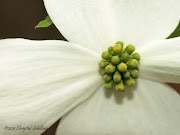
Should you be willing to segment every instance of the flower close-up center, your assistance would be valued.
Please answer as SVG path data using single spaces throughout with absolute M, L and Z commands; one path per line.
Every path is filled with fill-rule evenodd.
M 100 70 L 102 75 L 105 82 L 105 87 L 110 89 L 111 88 L 115 85 L 115 89 L 119 91 L 124 91 L 126 88 L 126 86 L 130 87 L 134 85 L 135 83 L 135 79 L 139 78 L 138 77 L 138 74 L 140 57 L 139 53 L 132 53 L 135 51 L 135 47 L 132 45 L 131 44 L 127 45 L 125 49 L 123 49 L 124 44 L 123 43 L 122 41 L 118 41 L 114 46 L 110 46 L 107 51 L 104 51 L 101 56 L 102 58 L 102 59 L 99 63 Z
M 3 1 L 1 12 L 0 56 L 0 135 L 180 135 L 180 59 L 180 0 L 100 0 L 45 0 L 26 2 L 6 2 L 6 7 Z M 38 3 L 42 6 L 38 7 Z

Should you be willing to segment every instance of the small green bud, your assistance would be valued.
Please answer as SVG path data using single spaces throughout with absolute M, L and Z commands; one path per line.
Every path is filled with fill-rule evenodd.
M 138 76 L 138 71 L 135 69 L 134 69 L 130 71 L 131 76 L 136 79 Z
M 135 53 L 132 55 L 132 59 L 136 59 L 138 62 L 140 60 L 140 56 L 139 53 Z
M 115 85 L 115 89 L 119 91 L 124 91 L 125 87 L 123 83 L 123 81 L 119 82 L 119 83 Z
M 121 80 L 121 76 L 117 71 L 115 74 L 114 72 L 113 78 L 114 82 L 120 82 Z
M 122 73 L 123 77 L 127 79 L 130 78 L 130 73 L 127 71 Z
M 121 56 L 122 60 L 122 61 L 126 61 L 129 57 L 130 59 L 130 55 L 126 52 L 124 52 L 124 54 L 123 52 Z
M 130 45 L 127 46 L 124 51 L 128 53 L 129 55 L 133 53 L 135 49 L 135 47 L 134 46 L 130 44 Z
M 108 81 L 110 82 L 105 82 L 105 85 L 103 85 L 107 88 L 112 88 L 113 84 L 113 81 Z
M 116 54 L 120 54 L 123 48 L 122 48 L 121 44 L 116 44 L 115 46 L 114 44 L 113 52 Z
M 127 65 L 124 63 L 120 63 L 117 67 L 120 72 L 126 72 L 127 70 Z
M 122 48 L 123 48 L 124 43 L 121 41 L 117 41 L 116 44 L 121 44 Z
M 106 81 L 110 81 L 112 78 L 112 76 L 108 74 L 105 74 L 103 77 L 104 80 Z
M 126 85 L 130 87 L 134 85 L 135 84 L 135 80 L 132 78 L 128 78 L 130 79 L 127 79 L 125 83 L 126 83 Z
M 101 57 L 106 60 L 110 60 L 111 56 L 109 52 L 107 51 L 105 51 L 103 52 Z
M 120 60 L 121 59 L 117 56 L 113 56 L 111 59 L 111 62 L 115 65 L 119 64 Z
M 101 69 L 101 74 L 104 75 L 105 75 L 106 72 L 104 68 L 102 71 Z
M 108 52 L 111 53 L 113 52 L 113 47 L 111 45 L 108 49 Z
M 103 60 L 102 59 L 99 63 L 99 67 L 101 68 L 105 68 L 108 64 L 109 63 Z
M 135 47 L 132 45 L 128 44 L 124 50 L 123 51 L 123 47 L 124 43 L 121 41 L 117 41 L 115 45 L 114 46 L 110 46 L 107 51 L 104 51 L 101 56 L 103 58 L 99 63 L 99 68 L 100 66 L 99 72 L 102 74 L 106 89 L 107 88 L 112 88 L 114 84 L 115 85 L 115 89 L 120 91 L 124 91 L 126 88 L 126 86 L 132 86 L 135 84 L 135 80 L 138 76 L 138 72 L 140 60 L 140 55 L 137 53 L 132 53 L 135 51 Z
M 138 61 L 135 59 L 130 59 L 127 63 L 127 65 L 131 68 L 136 68 L 138 65 Z
M 105 68 L 105 69 L 107 73 L 111 73 L 115 72 L 116 68 L 114 65 L 107 65 Z
M 139 70 L 139 65 L 135 68 L 138 70 Z

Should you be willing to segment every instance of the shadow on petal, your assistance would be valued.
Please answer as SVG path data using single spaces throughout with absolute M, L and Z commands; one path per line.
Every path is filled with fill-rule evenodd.
M 106 98 L 110 98 L 112 95 L 114 91 L 114 88 L 109 89 L 104 87 L 104 94 Z
M 127 87 L 125 91 L 121 92 L 114 89 L 114 87 L 111 89 L 104 88 L 104 94 L 106 98 L 110 98 L 112 96 L 116 97 L 115 98 L 116 103 L 118 104 L 122 104 L 123 102 L 123 100 L 127 99 L 128 100 L 132 100 L 134 98 L 134 94 L 135 90 L 137 90 L 138 85 L 138 81 L 136 81 L 136 84 L 132 87 Z

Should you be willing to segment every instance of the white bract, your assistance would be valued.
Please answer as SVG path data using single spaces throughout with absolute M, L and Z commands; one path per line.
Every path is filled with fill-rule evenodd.
M 57 135 L 139 135 L 178 135 L 180 131 L 179 127 L 180 123 L 180 96 L 164 82 L 169 82 L 180 83 L 180 37 L 172 39 L 166 39 L 173 31 L 179 23 L 180 0 L 151 0 L 151 1 L 137 0 L 44 0 L 48 12 L 54 23 L 69 42 L 59 41 L 34 41 L 22 39 L 6 39 L 0 41 L 0 123 L 0 134 L 5 135 L 40 135 L 45 130 L 13 130 L 13 127 L 23 126 L 22 127 L 43 125 L 46 129 L 63 116 L 57 131 Z M 103 81 L 98 71 L 98 64 L 102 51 L 119 40 L 127 44 L 132 43 L 136 48 L 137 52 L 141 54 L 140 73 L 140 78 L 135 86 L 122 93 L 104 90 Z

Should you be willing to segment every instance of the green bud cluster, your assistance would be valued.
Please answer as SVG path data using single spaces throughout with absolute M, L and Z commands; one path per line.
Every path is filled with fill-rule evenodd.
M 104 51 L 101 56 L 102 58 L 103 59 L 99 62 L 99 66 L 102 72 L 103 78 L 105 82 L 105 87 L 108 88 L 112 88 L 114 84 L 115 85 L 115 89 L 120 91 L 124 91 L 126 87 L 127 86 L 131 87 L 132 86 L 135 84 L 135 79 L 139 78 L 138 77 L 138 71 L 139 67 L 140 55 L 137 53 L 132 53 L 135 51 L 135 47 L 132 45 L 131 44 L 126 46 L 126 47 L 124 50 L 123 47 L 124 45 L 122 41 L 118 41 L 114 46 L 110 46 L 107 51 Z

